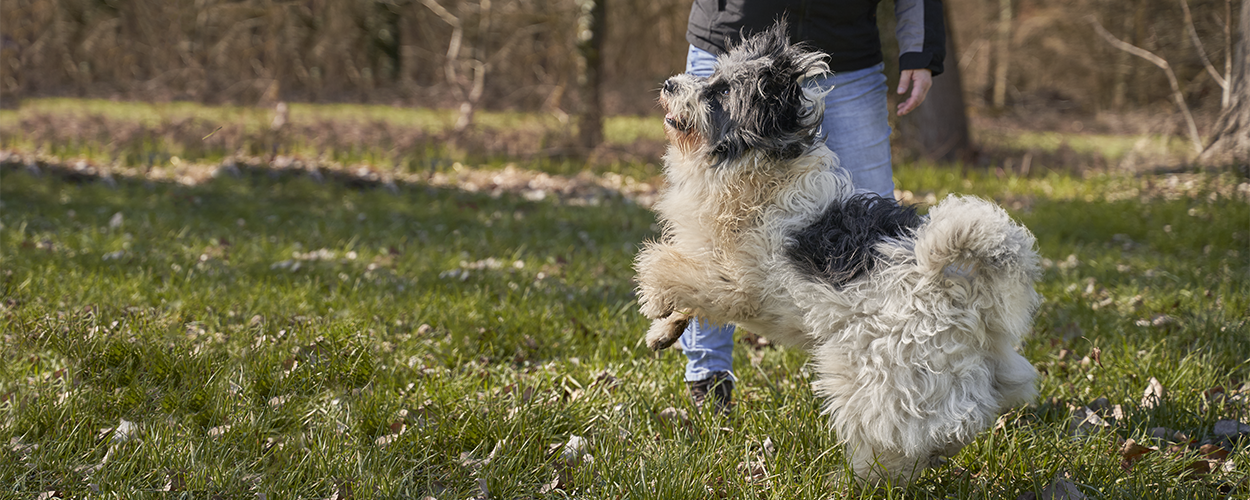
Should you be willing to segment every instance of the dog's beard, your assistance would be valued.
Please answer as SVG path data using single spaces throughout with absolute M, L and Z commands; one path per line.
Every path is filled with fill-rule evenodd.
M 669 112 L 665 118 L 665 127 L 666 137 L 671 144 L 684 154 L 690 154 L 695 152 L 706 144 L 706 139 L 688 120 Z
M 701 101 L 699 94 L 705 86 L 706 79 L 688 75 L 681 75 L 668 80 L 660 97 L 660 103 L 666 112 L 665 119 L 666 138 L 684 155 L 696 154 L 708 144 L 707 130 L 709 121 L 708 105 Z

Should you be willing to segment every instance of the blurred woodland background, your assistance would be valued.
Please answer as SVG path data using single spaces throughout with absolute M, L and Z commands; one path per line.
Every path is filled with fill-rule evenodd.
M 280 102 L 348 102 L 459 110 L 458 131 L 471 128 L 476 110 L 512 110 L 552 115 L 562 123 L 582 124 L 581 145 L 592 147 L 602 140 L 602 116 L 656 114 L 655 89 L 664 78 L 683 69 L 687 45 L 684 35 L 690 0 L 230 0 L 8 0 L 0 3 L 0 104 L 11 109 L 29 97 L 68 96 L 156 102 L 185 101 L 271 107 Z M 1181 137 L 1199 151 L 1223 135 L 1230 137 L 1242 163 L 1250 132 L 1244 72 L 1246 0 L 950 0 L 945 4 L 952 45 L 947 70 L 926 107 L 941 116 L 917 120 L 980 120 L 1004 126 L 1068 132 L 1154 134 Z M 957 158 L 964 147 L 942 137 L 929 139 L 927 157 Z M 892 50 L 892 2 L 885 0 L 880 17 L 888 52 Z

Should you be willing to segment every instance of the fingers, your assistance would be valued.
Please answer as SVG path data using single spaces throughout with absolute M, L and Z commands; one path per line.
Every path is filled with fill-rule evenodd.
M 918 70 L 905 70 L 901 72 L 898 93 L 901 95 L 906 94 L 910 88 L 911 94 L 904 102 L 899 104 L 897 112 L 899 116 L 906 115 L 918 107 L 925 99 L 929 90 L 932 85 L 932 78 L 931 71 L 927 69 L 922 69 Z
M 897 93 L 901 95 L 905 94 L 911 86 L 914 70 L 903 70 L 900 75 L 899 86 L 898 84 Z

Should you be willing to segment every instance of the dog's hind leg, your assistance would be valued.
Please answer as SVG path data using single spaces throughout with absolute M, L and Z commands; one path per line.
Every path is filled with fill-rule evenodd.
M 853 437 L 845 441 L 845 449 L 856 481 L 862 485 L 886 486 L 890 483 L 906 484 L 916 480 L 925 469 L 939 464 L 941 460 L 936 457 L 917 458 L 908 456 L 897 450 L 874 450 L 872 446 Z
M 1005 345 L 1003 350 L 994 361 L 994 388 L 1000 395 L 1000 402 L 1004 410 L 1033 400 L 1038 393 L 1034 382 L 1037 376 L 1037 371 L 1027 359 Z

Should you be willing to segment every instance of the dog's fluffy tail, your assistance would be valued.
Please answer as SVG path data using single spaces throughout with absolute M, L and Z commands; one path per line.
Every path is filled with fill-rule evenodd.
M 969 322 L 964 330 L 976 336 L 979 342 L 997 342 L 1014 347 L 1031 328 L 1032 317 L 1040 303 L 1040 297 L 1032 286 L 1040 274 L 1034 236 L 1023 226 L 1013 221 L 1004 210 L 995 204 L 975 197 L 961 197 L 951 195 L 929 211 L 929 221 L 918 229 L 913 249 L 917 272 L 933 287 L 928 289 L 945 295 L 969 311 L 978 311 L 983 328 Z M 1003 381 L 1006 385 L 1018 386 L 1021 391 L 1031 388 L 1014 381 Z M 1021 372 L 1031 383 L 1031 366 L 1027 373 Z M 1016 399 L 1027 399 L 1028 395 L 1021 393 Z M 1010 388 L 1004 388 L 1004 392 L 1017 392 Z M 971 322 L 977 316 L 967 316 Z
M 930 210 L 928 223 L 921 227 L 916 237 L 914 251 L 921 272 L 932 277 L 970 286 L 980 276 L 991 274 L 997 276 L 1031 276 L 1036 273 L 1037 263 L 1034 236 L 1024 227 L 1014 222 L 1002 208 L 990 202 L 974 197 L 963 197 L 951 195 Z

